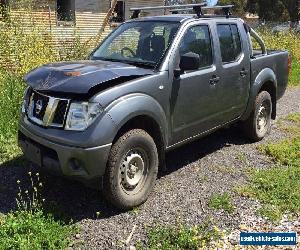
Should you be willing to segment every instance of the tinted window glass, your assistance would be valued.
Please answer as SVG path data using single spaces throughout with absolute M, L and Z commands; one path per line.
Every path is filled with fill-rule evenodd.
M 208 26 L 204 25 L 200 25 L 202 26 L 195 26 L 190 28 L 185 34 L 180 46 L 180 56 L 186 53 L 191 52 L 198 54 L 200 57 L 200 68 L 211 66 L 213 62 L 212 55 L 212 51 L 210 34 Z
M 222 24 L 217 26 L 217 28 L 220 44 L 222 60 L 225 63 L 236 61 L 239 57 L 241 53 L 241 43 L 239 34 L 238 29 L 236 25 Z
M 238 29 L 236 25 L 231 25 L 231 27 L 233 38 L 235 52 L 234 55 L 235 55 L 235 59 L 239 58 L 239 55 L 240 57 L 242 51 L 240 37 Z

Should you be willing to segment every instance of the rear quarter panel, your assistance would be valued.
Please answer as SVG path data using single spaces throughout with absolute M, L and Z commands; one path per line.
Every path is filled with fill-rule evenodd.
M 288 81 L 288 51 L 268 51 L 268 55 L 263 55 L 251 60 L 251 78 L 252 86 L 256 87 L 268 80 L 274 81 L 276 85 L 277 89 L 277 100 L 282 97 L 286 89 Z M 264 70 L 266 73 L 262 75 L 261 74 Z
M 282 97 L 286 89 L 288 82 L 288 51 L 268 51 L 267 55 L 256 56 L 256 57 L 251 59 L 251 85 L 249 99 L 247 107 L 245 112 L 241 118 L 242 120 L 246 120 L 252 112 L 256 97 L 264 84 L 264 83 L 271 82 L 273 86 L 276 90 L 276 100 L 273 100 L 273 109 L 272 118 L 275 119 L 276 115 L 276 101 Z

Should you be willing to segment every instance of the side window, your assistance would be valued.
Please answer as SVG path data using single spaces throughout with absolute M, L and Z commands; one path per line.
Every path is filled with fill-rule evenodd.
M 236 61 L 240 56 L 242 52 L 241 43 L 239 32 L 236 24 L 220 24 L 218 25 L 217 26 L 217 30 L 219 38 L 221 52 L 222 60 L 223 63 L 228 63 Z
M 238 59 L 240 56 L 242 52 L 241 43 L 240 37 L 237 25 L 231 25 L 232 34 L 233 38 L 235 52 L 234 54 L 236 59 Z
M 197 26 L 194 26 L 190 28 L 189 29 L 185 34 L 181 43 L 179 52 L 180 56 L 181 56 L 186 53 L 191 52 L 198 54 L 200 57 L 200 68 L 208 67 L 212 65 L 213 63 L 212 49 L 211 42 L 211 38 L 209 29 L 207 25 L 201 25 Z

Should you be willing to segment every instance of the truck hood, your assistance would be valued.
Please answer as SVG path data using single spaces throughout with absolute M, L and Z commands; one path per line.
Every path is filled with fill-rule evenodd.
M 89 94 L 93 90 L 97 89 L 99 91 L 125 82 L 130 80 L 148 75 L 154 74 L 153 70 L 141 68 L 127 64 L 116 62 L 89 60 L 91 61 L 85 61 L 65 62 L 49 64 L 45 65 L 34 70 L 27 74 L 24 79 L 33 89 L 43 92 L 55 92 L 63 94 L 65 93 L 72 94 Z

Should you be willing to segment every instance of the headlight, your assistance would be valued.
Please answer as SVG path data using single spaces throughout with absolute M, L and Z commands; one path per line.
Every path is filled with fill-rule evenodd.
M 99 103 L 80 102 L 74 102 L 72 103 L 71 103 L 66 122 L 65 130 L 83 131 L 89 127 L 103 110 Z
M 22 101 L 21 111 L 23 114 L 27 113 L 29 102 L 30 96 L 31 90 L 30 92 L 30 87 L 27 87 L 24 92 L 23 103 Z

